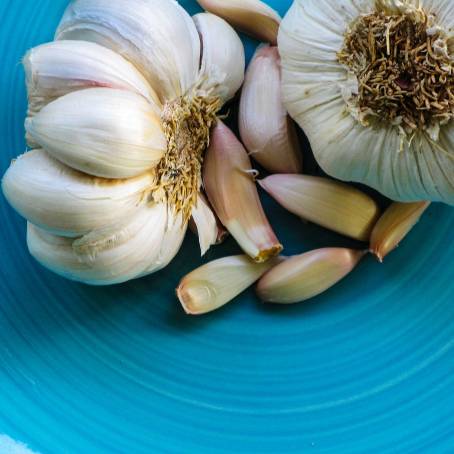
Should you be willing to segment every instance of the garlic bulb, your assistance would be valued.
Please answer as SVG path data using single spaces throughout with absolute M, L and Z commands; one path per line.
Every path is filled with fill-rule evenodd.
M 193 19 L 174 0 L 74 0 L 68 7 L 56 33 L 56 41 L 33 48 L 24 58 L 30 110 L 25 125 L 29 144 L 35 149 L 15 160 L 3 179 L 2 188 L 11 205 L 29 221 L 28 246 L 33 256 L 48 268 L 68 278 L 96 285 L 105 285 L 122 282 L 149 274 L 166 266 L 178 252 L 183 241 L 191 214 L 199 219 L 202 253 L 218 239 L 220 231 L 215 217 L 209 218 L 207 209 L 200 216 L 198 195 L 201 190 L 204 154 L 219 111 L 227 100 L 233 97 L 243 82 L 245 63 L 244 50 L 237 34 L 224 20 L 209 14 L 200 14 Z M 225 52 L 217 52 L 214 40 Z
M 290 114 L 306 132 L 317 160 L 327 173 L 341 180 L 365 183 L 394 200 L 406 202 L 423 200 L 440 201 L 454 205 L 454 44 L 453 25 L 454 3 L 443 0 L 365 0 L 360 2 L 349 0 L 296 0 L 282 23 L 279 34 L 279 49 L 282 61 L 284 102 Z
M 239 115 L 239 126 L 241 138 L 251 157 L 264 167 L 268 171 L 274 173 L 300 173 L 302 169 L 302 156 L 294 124 L 288 115 L 283 105 L 281 87 L 280 57 L 276 47 L 263 46 L 258 48 L 248 68 L 241 96 Z

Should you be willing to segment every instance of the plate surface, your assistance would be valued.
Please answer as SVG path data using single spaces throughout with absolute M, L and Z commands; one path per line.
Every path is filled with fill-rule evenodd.
M 166 271 L 129 284 L 108 288 L 92 288 L 63 280 L 42 268 L 30 258 L 25 246 L 25 224 L 0 198 L 0 435 L 0 453 L 6 452 L 14 438 L 40 453 L 235 453 L 446 452 L 454 450 L 454 321 L 453 256 L 454 209 L 434 204 L 402 246 L 381 265 L 367 257 L 349 279 L 310 303 L 291 307 L 271 307 L 260 304 L 251 291 L 215 314 L 200 318 L 185 317 L 173 294 L 180 277 L 199 263 L 197 240 L 189 235 L 180 254 Z M 0 174 L 4 173 L 11 159 L 24 150 L 23 127 L 26 105 L 21 57 L 29 47 L 51 40 L 67 0 L 0 0 Z M 322 246 L 349 244 L 346 240 L 311 225 L 305 225 L 264 197 L 266 208 L 289 255 Z M 207 260 L 239 251 L 231 240 L 208 254 Z M 276 0 L 268 2 L 283 14 L 290 5 L 290 0 Z M 200 10 L 192 0 L 181 2 L 192 14 Z M 246 39 L 249 57 L 256 43 Z

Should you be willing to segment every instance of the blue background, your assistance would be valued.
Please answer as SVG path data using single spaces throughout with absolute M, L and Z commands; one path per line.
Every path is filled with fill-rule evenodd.
M 28 444 L 29 448 L 45 453 L 277 453 L 454 452 L 454 333 L 453 246 L 454 209 L 434 204 L 401 247 L 381 265 L 369 256 L 347 280 L 309 303 L 290 307 L 271 307 L 259 303 L 251 291 L 218 312 L 198 319 L 185 316 L 173 294 L 179 279 L 199 263 L 197 239 L 189 234 L 181 253 L 166 271 L 129 284 L 108 288 L 92 288 L 63 280 L 40 267 L 30 258 L 25 245 L 25 222 L 0 198 L 0 432 Z M 23 124 L 27 104 L 20 58 L 29 48 L 50 39 L 68 1 L 64 0 L 0 0 L 0 174 L 4 173 L 12 158 L 24 151 Z M 266 208 L 288 255 L 316 247 L 352 244 L 347 240 L 292 217 L 264 196 Z M 207 260 L 239 251 L 232 240 L 208 253 Z M 292 2 L 275 0 L 268 2 L 283 14 Z M 192 14 L 200 10 L 193 1 L 181 2 Z M 307 154 L 305 168 L 316 174 L 318 170 Z M 249 57 L 257 43 L 245 39 Z

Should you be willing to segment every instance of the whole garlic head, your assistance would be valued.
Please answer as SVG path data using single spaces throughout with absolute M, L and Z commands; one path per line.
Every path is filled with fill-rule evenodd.
M 309 139 L 317 161 L 328 174 L 341 180 L 365 183 L 394 200 L 406 202 L 425 200 L 441 201 L 454 206 L 454 2 L 438 0 L 296 0 L 281 25 L 278 42 L 282 63 L 283 91 L 285 104 L 290 114 L 304 130 Z
M 28 247 L 33 256 L 49 269 L 65 277 L 91 284 L 102 285 L 124 282 L 159 270 L 172 260 L 181 246 L 190 217 L 196 209 L 202 182 L 203 159 L 218 112 L 226 101 L 233 97 L 243 83 L 245 63 L 244 50 L 238 34 L 222 19 L 205 12 L 192 18 L 175 0 L 74 0 L 69 5 L 56 32 L 56 41 L 31 50 L 24 58 L 29 101 L 28 117 L 26 121 L 27 140 L 32 150 L 13 161 L 2 182 L 2 189 L 11 205 L 28 220 Z

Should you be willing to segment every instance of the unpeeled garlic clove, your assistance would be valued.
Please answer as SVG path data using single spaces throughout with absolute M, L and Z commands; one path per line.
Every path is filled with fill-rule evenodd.
M 239 128 L 242 141 L 251 156 L 268 171 L 272 173 L 300 173 L 302 169 L 302 156 L 295 127 L 293 122 L 288 115 L 283 103 L 281 89 L 281 74 L 279 53 L 277 47 L 264 46 L 257 50 L 248 68 L 241 96 L 239 115 Z
M 216 15 L 208 13 L 201 13 L 192 17 L 201 38 L 202 46 L 201 75 L 206 78 L 207 88 L 214 88 L 213 94 L 221 98 L 225 102 L 232 99 L 243 83 L 244 79 L 245 63 L 245 58 L 244 47 L 240 38 L 233 28 L 225 21 Z
M 144 97 L 132 92 L 107 88 L 93 88 L 70 93 L 50 103 L 34 116 L 26 120 L 26 129 L 31 138 L 58 160 L 78 170 L 96 176 L 110 178 L 127 178 L 136 176 L 155 167 L 165 153 L 167 145 L 166 138 L 162 129 L 160 116 L 152 106 Z
M 266 273 L 257 285 L 257 294 L 265 302 L 288 304 L 304 301 L 322 293 L 337 283 L 352 271 L 366 252 L 340 248 L 323 248 L 289 258 Z
M 277 36 L 281 19 L 278 13 L 263 2 L 258 0 L 232 0 L 228 1 L 222 0 L 197 0 L 200 5 L 206 10 L 219 16 L 226 20 L 233 26 L 261 41 L 269 42 L 273 45 L 277 45 Z
M 13 161 L 2 180 L 2 190 L 7 200 L 16 211 L 32 223 L 57 235 L 75 237 L 119 222 L 130 217 L 136 212 L 146 193 L 155 181 L 155 177 L 151 171 L 134 178 L 123 180 L 112 180 L 93 177 L 74 170 L 56 160 L 42 150 L 33 150 L 22 155 Z
M 378 258 L 382 262 L 385 256 L 395 249 L 399 244 L 417 223 L 430 204 L 430 202 L 424 202 L 404 203 L 400 203 L 396 202 L 391 204 L 378 221 L 372 233 L 370 249 Z
M 31 255 L 44 266 L 56 273 L 69 279 L 93 285 L 108 285 L 125 282 L 144 275 L 147 269 L 151 269 L 160 256 L 168 219 L 168 210 L 166 205 L 160 204 L 152 206 L 145 206 L 132 218 L 117 225 L 94 232 L 76 240 L 53 235 L 48 232 L 28 223 L 27 242 Z
M 43 107 L 57 98 L 77 90 L 96 87 L 104 87 L 129 90 L 140 94 L 159 107 L 160 113 L 160 104 L 159 99 L 145 79 L 133 65 L 115 52 L 97 44 L 85 41 L 54 41 L 31 49 L 25 56 L 23 61 L 26 77 L 30 117 L 40 111 Z
M 201 315 L 215 310 L 221 307 L 236 297 L 259 279 L 262 275 L 276 264 L 278 259 L 274 259 L 262 264 L 254 263 L 248 256 L 242 255 L 219 259 L 204 265 L 193 271 L 183 278 L 176 291 L 179 299 L 186 313 L 193 315 Z
M 246 253 L 257 262 L 265 261 L 281 252 L 282 247 L 275 235 L 263 210 L 255 184 L 250 174 L 252 170 L 250 160 L 244 148 L 232 132 L 220 120 L 212 132 L 210 145 L 205 158 L 203 176 L 204 185 L 209 200 L 219 218 L 222 223 Z
M 197 204 L 192 211 L 192 219 L 194 223 L 195 232 L 198 236 L 201 250 L 201 255 L 204 256 L 211 246 L 217 243 L 218 235 L 218 227 L 216 217 L 203 194 L 199 192 L 197 200 Z
M 168 213 L 168 220 L 164 235 L 161 242 L 161 246 L 158 254 L 151 265 L 147 267 L 140 277 L 154 273 L 166 267 L 175 257 L 181 248 L 187 229 L 187 223 L 183 221 L 183 218 L 181 214 L 175 216 L 173 213 Z
M 195 83 L 199 74 L 200 40 L 195 26 L 190 16 L 175 0 L 75 0 L 69 4 L 56 32 L 56 40 L 81 40 L 95 42 L 119 53 L 133 64 L 143 74 L 159 96 L 162 102 L 171 101 L 187 92 Z
M 260 186 L 265 190 L 284 207 L 295 215 L 334 231 L 361 241 L 369 241 L 370 235 L 380 214 L 380 210 L 377 204 L 372 198 L 353 187 L 326 178 L 303 175 L 273 175 L 259 181 Z

